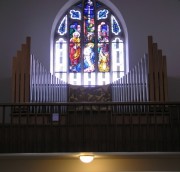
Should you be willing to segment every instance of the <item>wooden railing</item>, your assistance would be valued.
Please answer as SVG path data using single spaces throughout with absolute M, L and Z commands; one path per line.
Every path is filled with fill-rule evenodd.
M 132 69 L 126 75 L 120 79 L 110 84 L 112 89 L 111 101 L 116 102 L 138 102 L 155 101 L 160 102 L 169 100 L 168 99 L 167 76 L 166 57 L 162 55 L 162 50 L 158 49 L 157 44 L 153 42 L 152 36 L 148 36 L 148 54 L 144 56 L 136 66 Z M 43 65 L 30 54 L 30 37 L 28 37 L 25 44 L 23 44 L 21 50 L 17 52 L 17 56 L 13 58 L 12 83 L 12 101 L 17 103 L 18 102 L 67 102 L 68 90 L 68 84 L 57 78 L 44 68 Z
M 30 153 L 39 152 L 43 153 L 48 152 L 117 152 L 180 152 L 180 103 L 161 103 L 153 102 L 133 103 L 114 103 L 110 103 L 42 103 L 0 104 L 0 153 Z M 64 113 L 61 112 L 62 107 L 66 107 L 67 111 Z M 112 109 L 116 109 L 120 107 L 120 111 L 112 111 Z

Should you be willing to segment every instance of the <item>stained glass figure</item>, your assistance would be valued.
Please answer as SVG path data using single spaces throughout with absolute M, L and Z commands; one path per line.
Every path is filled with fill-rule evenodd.
M 67 14 L 62 20 L 60 24 L 58 29 L 58 33 L 61 35 L 65 35 L 67 32 Z
M 109 72 L 110 68 L 109 67 L 109 44 L 107 43 L 99 43 L 98 46 L 98 58 L 99 56 L 98 62 L 98 66 L 99 72 Z
M 101 22 L 98 26 L 98 42 L 109 42 L 109 25 L 104 22 Z
M 98 24 L 98 66 L 99 72 L 108 72 L 110 70 L 109 63 L 109 24 L 108 26 L 105 22 L 101 22 L 99 26 Z
M 94 47 L 94 43 L 87 43 L 84 48 L 84 72 L 94 72 L 95 70 L 95 58 Z
M 81 26 L 77 23 L 79 22 L 75 22 L 70 25 L 70 29 L 69 34 L 70 32 L 69 50 L 70 65 L 69 68 L 71 72 L 80 72 L 81 68 L 80 67 L 80 63 L 81 47 L 80 41 Z
M 115 17 L 113 16 L 111 16 L 111 21 L 112 33 L 115 33 L 113 34 L 118 35 L 121 31 L 121 29 Z
M 98 20 L 102 19 L 106 19 L 108 16 L 109 11 L 105 9 L 101 10 L 99 10 L 97 14 L 97 18 Z
M 70 14 L 72 19 L 76 19 L 81 20 L 81 12 L 79 11 L 74 10 L 70 10 Z
M 77 8 L 78 7 L 82 8 L 83 6 L 82 2 L 81 2 L 77 4 Z

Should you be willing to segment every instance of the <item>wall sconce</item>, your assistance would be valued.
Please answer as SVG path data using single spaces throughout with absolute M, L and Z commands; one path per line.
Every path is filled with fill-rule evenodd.
M 93 155 L 82 155 L 81 154 L 80 159 L 83 163 L 89 163 L 93 161 L 94 157 Z

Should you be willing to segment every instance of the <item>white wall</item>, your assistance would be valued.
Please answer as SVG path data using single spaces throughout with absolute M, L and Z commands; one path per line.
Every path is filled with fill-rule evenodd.
M 176 101 L 176 100 L 180 101 L 180 69 L 179 64 L 180 52 L 179 48 L 180 42 L 180 38 L 179 34 L 180 28 L 180 0 L 110 0 L 120 11 L 123 16 L 127 26 L 129 37 L 129 46 L 130 68 L 135 65 L 147 50 L 147 36 L 152 35 L 159 46 L 163 50 L 163 54 L 167 56 L 169 87 L 170 100 Z M 58 12 L 67 1 L 65 0 L 30 0 L 32 1 L 17 0 L 13 2 L 10 0 L 1 0 L 0 3 L 0 84 L 0 102 L 10 102 L 11 92 L 11 61 L 16 52 L 20 48 L 20 44 L 25 41 L 26 36 L 32 36 L 32 52 L 49 70 L 50 52 L 50 35 L 53 22 Z

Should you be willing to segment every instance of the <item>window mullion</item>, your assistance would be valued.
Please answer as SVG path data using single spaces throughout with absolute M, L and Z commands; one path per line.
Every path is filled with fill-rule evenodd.
M 95 50 L 94 49 L 95 52 L 95 85 L 97 85 L 98 81 L 98 31 L 97 33 L 98 26 L 97 13 L 95 13 L 95 37 L 94 43 L 95 45 L 94 44 Z M 97 11 L 96 6 L 95 4 L 94 6 L 95 12 Z M 95 0 L 94 3 L 96 3 Z
M 84 1 L 85 0 L 82 1 L 82 5 L 81 16 L 82 16 L 81 25 L 82 26 L 81 29 L 81 85 L 84 85 L 84 79 L 85 81 L 84 74 L 84 41 L 85 43 L 84 39 L 85 41 L 84 36 L 84 26 L 85 28 L 84 23 L 84 3 L 85 5 Z

